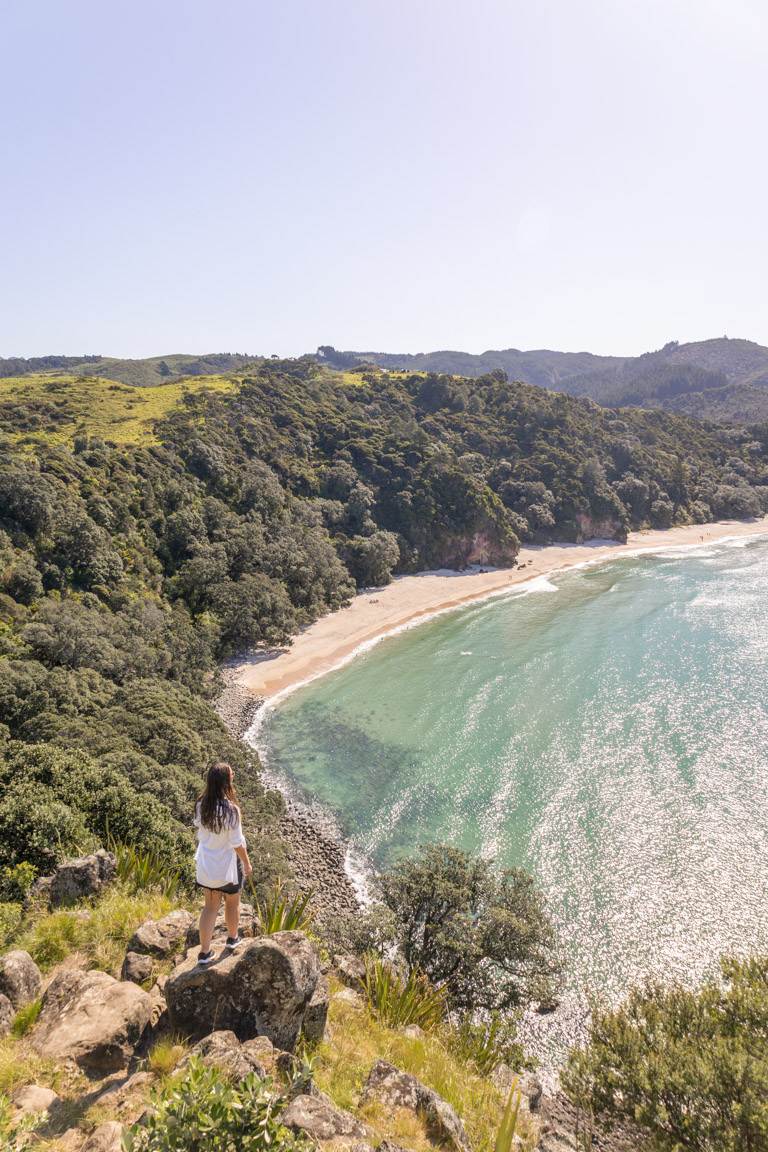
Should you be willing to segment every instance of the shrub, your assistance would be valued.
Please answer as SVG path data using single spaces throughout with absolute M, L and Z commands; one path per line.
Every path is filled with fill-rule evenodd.
M 367 956 L 366 961 L 366 971 L 363 988 L 368 1004 L 383 1024 L 393 1028 L 402 1028 L 411 1025 L 417 1025 L 426 1031 L 434 1030 L 441 1022 L 445 1014 L 445 994 L 431 987 L 427 979 L 413 968 L 403 977 L 387 962 L 376 956 Z
M 711 978 L 698 990 L 654 983 L 633 991 L 618 1009 L 593 1011 L 588 1043 L 572 1053 L 562 1082 L 571 1099 L 589 1114 L 608 1124 L 632 1122 L 645 1130 L 654 1149 L 664 1152 L 694 1149 L 698 1152 L 744 1152 L 768 1147 L 768 956 L 749 960 L 727 959 L 721 963 L 722 980 Z
M 181 1077 L 172 1080 L 153 1096 L 151 1111 L 144 1125 L 134 1125 L 124 1137 L 126 1152 L 233 1152 L 264 1152 L 268 1149 L 280 1152 L 304 1147 L 279 1121 L 278 1116 L 286 1102 L 271 1092 L 268 1085 L 251 1074 L 235 1085 L 218 1069 L 205 1067 L 194 1059 Z
M 390 913 L 392 936 L 390 943 L 397 946 L 409 970 L 422 971 L 433 985 L 444 990 L 453 1009 L 504 1011 L 532 1000 L 550 996 L 558 973 L 554 931 L 533 878 L 521 869 L 496 870 L 491 863 L 449 846 L 426 846 L 419 856 L 400 862 L 380 879 L 381 896 Z
M 13 938 L 18 931 L 21 925 L 23 917 L 23 910 L 20 904 L 7 902 L 9 903 L 0 903 L 0 949 L 4 948 Z

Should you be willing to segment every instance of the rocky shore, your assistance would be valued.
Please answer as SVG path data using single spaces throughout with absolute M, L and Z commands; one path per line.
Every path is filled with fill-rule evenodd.
M 339 927 L 357 914 L 360 903 L 345 866 L 348 847 L 327 813 L 303 804 L 281 789 L 285 803 L 285 810 L 277 829 L 284 846 L 288 861 L 299 885 L 314 892 L 314 905 L 318 919 L 324 924 Z M 236 683 L 234 669 L 224 668 L 222 673 L 224 687 L 215 703 L 217 713 L 233 737 L 242 741 L 252 724 L 263 701 Z M 280 789 L 279 782 L 267 776 L 265 782 Z

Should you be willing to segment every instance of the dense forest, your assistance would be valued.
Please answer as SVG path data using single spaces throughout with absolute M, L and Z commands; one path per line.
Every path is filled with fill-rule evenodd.
M 269 830 L 281 800 L 263 791 L 248 751 L 230 739 L 212 708 L 222 658 L 251 648 L 284 644 L 299 627 L 349 599 L 357 586 L 385 583 L 393 574 L 432 566 L 513 562 L 520 541 L 626 533 L 627 528 L 756 515 L 768 509 L 768 429 L 728 430 L 657 411 L 613 410 L 509 380 L 499 371 L 474 380 L 364 369 L 334 373 L 310 357 L 288 362 L 267 361 L 248 374 L 185 391 L 169 383 L 170 404 L 157 410 L 151 437 L 114 415 L 123 442 L 92 433 L 82 391 L 98 383 L 72 379 L 71 414 L 62 378 L 54 385 L 59 422 L 45 418 L 46 390 L 0 395 L 0 734 L 0 900 L 13 897 L 23 877 L 109 836 L 147 846 L 175 861 L 188 844 L 188 811 L 204 765 L 222 755 L 238 766 L 248 825 L 279 864 Z
M 329 345 L 318 350 L 332 363 L 342 357 L 344 366 L 367 361 L 391 370 L 439 372 L 476 377 L 501 368 L 511 377 L 576 396 L 587 396 L 606 406 L 632 405 L 684 412 L 693 416 L 732 423 L 748 423 L 768 418 L 768 349 L 752 341 L 722 338 L 684 344 L 673 341 L 658 350 L 633 357 L 598 356 L 590 353 L 565 353 L 548 350 L 521 351 L 517 349 L 489 351 L 476 355 L 452 351 L 411 354 L 337 352 Z

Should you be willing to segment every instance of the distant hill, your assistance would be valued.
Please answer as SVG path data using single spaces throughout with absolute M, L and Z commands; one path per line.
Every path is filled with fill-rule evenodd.
M 768 348 L 748 340 L 722 338 L 686 344 L 671 342 L 660 350 L 629 358 L 601 356 L 586 352 L 566 353 L 548 350 L 523 351 L 516 349 L 488 351 L 478 355 L 446 350 L 413 355 L 369 352 L 340 353 L 347 360 L 374 363 L 385 368 L 479 376 L 500 367 L 513 379 L 573 395 L 590 397 L 605 406 L 635 406 L 664 409 L 712 420 L 744 422 L 768 419 Z
M 261 361 L 261 357 L 244 354 L 217 353 L 199 356 L 178 354 L 139 359 L 124 359 L 92 355 L 73 357 L 55 355 L 31 358 L 0 358 L 0 378 L 16 377 L 39 373 L 63 373 L 76 376 L 96 376 L 136 386 L 153 386 L 191 376 L 206 376 L 241 371 Z

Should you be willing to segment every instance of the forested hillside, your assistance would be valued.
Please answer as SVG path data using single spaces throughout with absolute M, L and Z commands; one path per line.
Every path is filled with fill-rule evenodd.
M 370 362 L 389 369 L 452 373 L 475 377 L 500 368 L 513 378 L 577 396 L 587 396 L 606 406 L 638 406 L 685 412 L 696 417 L 742 424 L 768 418 L 768 349 L 751 341 L 723 338 L 685 344 L 672 341 L 660 350 L 629 358 L 540 350 L 522 351 L 515 349 L 489 351 L 476 355 L 452 351 L 439 351 L 414 355 L 385 353 L 337 353 L 330 345 L 320 350 L 334 362 L 340 355 L 348 363 Z
M 335 373 L 309 359 L 265 363 L 250 374 L 155 389 L 149 409 L 131 407 L 142 400 L 103 380 L 54 377 L 51 392 L 42 376 L 17 388 L 0 381 L 0 738 L 0 871 L 7 894 L 19 881 L 19 864 L 46 871 L 56 859 L 110 836 L 137 842 L 177 862 L 187 843 L 189 806 L 205 764 L 219 755 L 246 769 L 248 753 L 229 738 L 212 709 L 219 660 L 240 650 L 285 643 L 300 626 L 347 601 L 357 586 L 387 581 L 393 572 L 469 562 L 511 563 L 521 541 L 625 533 L 628 527 L 756 515 L 768 507 L 768 432 L 727 431 L 656 411 L 613 411 L 491 374 L 476 380 L 364 370 Z M 280 800 L 260 790 L 254 764 L 240 776 L 249 825 L 266 835 Z

